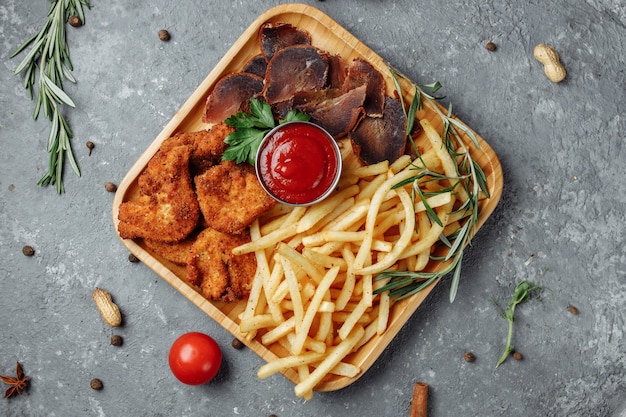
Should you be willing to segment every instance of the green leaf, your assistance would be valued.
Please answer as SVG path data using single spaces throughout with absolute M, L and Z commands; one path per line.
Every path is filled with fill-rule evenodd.
M 36 55 L 39 51 L 39 49 L 45 40 L 46 39 L 42 38 L 34 44 L 29 52 L 18 66 L 14 71 L 16 75 L 20 73 L 34 60 Z
M 253 128 L 255 124 L 254 118 L 250 115 L 242 112 L 238 112 L 237 114 L 226 119 L 225 122 L 228 125 L 236 129 Z
M 304 113 L 298 111 L 294 109 L 291 109 L 286 115 L 284 119 L 279 120 L 279 124 L 296 121 L 308 121 L 310 120 L 310 116 Z
M 18 55 L 32 43 L 37 38 L 39 34 L 36 33 L 30 38 L 17 48 L 9 57 L 11 59 Z
M 414 125 L 415 119 L 415 115 L 418 109 L 418 106 L 421 106 L 421 102 L 420 98 L 419 90 L 416 89 L 415 94 L 410 106 L 409 110 L 407 114 L 407 122 L 406 135 L 410 137 Z
M 424 204 L 426 213 L 431 223 L 435 223 L 441 227 L 443 227 L 443 224 L 441 220 L 436 213 L 431 207 L 427 201 L 425 197 L 419 188 L 420 187 L 415 187 L 418 195 L 422 203 Z
M 230 133 L 225 139 L 225 143 L 229 145 L 222 157 L 223 160 L 234 160 L 237 164 L 245 162 L 254 165 L 256 160 L 256 156 L 261 143 L 264 137 L 271 129 L 275 127 L 275 122 L 271 107 L 266 103 L 254 98 L 250 98 L 250 108 L 251 114 L 243 112 L 239 112 L 225 120 L 225 123 L 235 128 L 235 132 Z M 293 121 L 297 120 L 302 121 L 308 120 L 309 116 L 303 113 L 293 110 L 288 113 L 285 117 L 286 121 Z
M 244 128 L 231 133 L 226 137 L 225 142 L 230 145 L 225 151 L 222 157 L 223 160 L 233 160 L 238 164 L 243 162 L 247 162 L 253 165 L 256 158 L 256 152 L 264 135 L 264 131 L 260 131 L 252 128 Z
M 53 117 L 50 131 L 48 139 L 48 143 L 47 148 L 49 152 L 53 147 L 55 142 L 56 141 L 59 134 L 59 118 L 57 117 Z
M 58 86 L 51 81 L 46 75 L 42 73 L 42 76 L 45 82 L 48 86 L 54 95 L 62 102 L 72 107 L 76 107 L 74 103 L 68 95 Z
M 450 249 L 447 256 L 446 256 L 445 260 L 451 259 L 452 256 L 459 251 L 460 247 L 466 243 L 465 237 L 469 229 L 470 222 L 466 221 L 465 223 L 459 231 L 457 237 L 454 241 L 453 245 Z
M 461 266 L 462 264 L 463 252 L 459 252 L 458 258 L 455 261 L 455 265 L 454 272 L 452 278 L 450 291 L 449 298 L 450 303 L 454 302 L 457 293 L 460 280 Z
M 275 122 L 270 105 L 255 98 L 250 99 L 250 109 L 252 113 L 256 117 L 257 123 L 258 121 L 257 127 L 263 128 L 267 128 L 271 129 L 275 126 Z

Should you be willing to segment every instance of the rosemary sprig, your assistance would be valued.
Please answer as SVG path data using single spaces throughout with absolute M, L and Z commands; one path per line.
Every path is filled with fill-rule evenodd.
M 50 155 L 48 171 L 37 183 L 42 186 L 55 185 L 57 193 L 64 193 L 63 176 L 64 161 L 66 157 L 75 175 L 80 176 L 80 170 L 74 157 L 70 142 L 73 134 L 62 112 L 62 106 L 66 105 L 73 108 L 75 104 L 63 89 L 63 80 L 75 83 L 76 81 L 71 72 L 73 68 L 70 58 L 66 37 L 65 24 L 70 16 L 78 16 L 83 23 L 85 19 L 83 6 L 91 8 L 90 3 L 86 0 L 52 0 L 47 16 L 47 21 L 41 30 L 27 40 L 11 54 L 10 58 L 14 58 L 30 46 L 29 51 L 15 70 L 14 74 L 24 73 L 24 87 L 29 91 L 31 99 L 35 99 L 35 107 L 32 118 L 37 119 L 41 111 L 52 123 L 47 143 L 47 150 Z
M 401 183 L 395 184 L 396 188 L 412 183 L 413 194 L 424 204 L 430 222 L 441 225 L 441 221 L 434 210 L 429 206 L 426 199 L 428 195 L 419 187 L 427 181 L 447 179 L 452 183 L 451 187 L 440 190 L 436 193 L 451 192 L 459 186 L 463 187 L 468 196 L 467 201 L 455 211 L 467 213 L 464 223 L 460 229 L 452 235 L 446 237 L 442 232 L 439 242 L 448 249 L 444 256 L 431 256 L 431 259 L 440 261 L 446 265 L 441 271 L 432 272 L 392 271 L 383 271 L 376 279 L 389 279 L 388 283 L 378 289 L 376 293 L 389 291 L 389 295 L 398 299 L 405 298 L 423 290 L 436 280 L 452 273 L 452 278 L 449 298 L 451 303 L 455 299 L 459 284 L 464 248 L 470 244 L 478 223 L 479 208 L 478 204 L 481 193 L 489 198 L 489 193 L 486 183 L 486 177 L 480 166 L 474 161 L 467 146 L 461 137 L 459 131 L 469 137 L 476 148 L 480 147 L 475 134 L 465 125 L 452 117 L 452 108 L 450 104 L 446 112 L 442 112 L 436 101 L 442 98 L 434 95 L 441 87 L 439 81 L 431 84 L 421 85 L 414 84 L 415 94 L 406 116 L 408 121 L 406 133 L 415 150 L 419 154 L 410 134 L 416 111 L 422 109 L 424 101 L 428 102 L 441 119 L 443 126 L 441 137 L 446 148 L 453 160 L 458 161 L 456 178 L 451 178 L 432 171 L 427 168 L 415 167 L 416 175 Z M 398 77 L 404 77 L 391 68 L 391 74 L 401 100 L 403 96 Z

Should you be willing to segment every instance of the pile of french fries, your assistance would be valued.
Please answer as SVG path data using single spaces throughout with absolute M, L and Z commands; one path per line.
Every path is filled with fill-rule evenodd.
M 437 214 L 443 225 L 431 224 L 422 201 L 414 196 L 410 185 L 393 189 L 394 185 L 413 176 L 423 167 L 456 178 L 457 167 L 432 125 L 425 120 L 421 123 L 431 148 L 414 161 L 408 154 L 391 163 L 386 161 L 373 165 L 361 166 L 348 141 L 341 142 L 343 169 L 337 192 L 324 201 L 309 207 L 292 207 L 280 205 L 254 222 L 251 228 L 251 241 L 234 249 L 235 254 L 256 253 L 257 271 L 246 307 L 240 316 L 240 330 L 250 340 L 258 336 L 267 348 L 277 343 L 289 354 L 259 367 L 258 377 L 262 379 L 289 368 L 296 370 L 299 378 L 294 390 L 296 395 L 305 399 L 312 398 L 314 388 L 329 374 L 355 378 L 362 370 L 349 362 L 349 356 L 376 335 L 386 331 L 393 302 L 386 292 L 374 295 L 374 291 L 387 283 L 386 279 L 374 280 L 375 275 L 389 269 L 420 271 L 427 267 L 432 249 L 443 233 L 449 234 L 460 227 L 460 215 L 452 214 L 456 201 L 465 197 L 461 188 L 438 194 L 428 200 L 428 204 Z M 452 186 L 448 180 L 426 182 L 430 190 L 443 190 Z

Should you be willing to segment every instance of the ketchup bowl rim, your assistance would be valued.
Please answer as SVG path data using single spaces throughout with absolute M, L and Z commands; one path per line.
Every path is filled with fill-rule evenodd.
M 298 120 L 285 122 L 276 126 L 266 133 L 259 145 L 255 158 L 255 171 L 257 179 L 266 193 L 279 203 L 291 206 L 309 206 L 322 201 L 328 197 L 335 189 L 341 177 L 343 165 L 340 148 L 338 143 L 332 135 L 325 129 L 317 124 L 310 121 Z M 261 151 L 267 144 L 273 134 L 278 130 L 283 129 L 286 125 L 299 124 L 315 126 L 324 135 L 331 145 L 335 153 L 336 165 L 335 177 L 327 189 L 319 196 L 312 201 L 297 203 L 286 201 L 282 199 L 273 193 L 268 188 L 264 182 L 260 170 L 260 163 Z

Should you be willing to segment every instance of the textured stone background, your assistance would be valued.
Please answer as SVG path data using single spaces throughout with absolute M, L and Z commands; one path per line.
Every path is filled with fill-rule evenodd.
M 65 195 L 35 185 L 47 165 L 45 145 L 50 123 L 31 119 L 33 104 L 13 71 L 19 61 L 8 55 L 43 24 L 48 1 L 0 0 L 0 373 L 11 373 L 17 359 L 32 378 L 32 386 L 22 398 L 0 399 L 1 416 L 268 416 L 408 416 L 413 382 L 424 381 L 431 385 L 430 415 L 434 417 L 453 416 L 626 416 L 625 304 L 626 300 L 626 141 L 625 95 L 626 5 L 624 0 L 490 1 L 335 0 L 303 2 L 319 7 L 404 73 L 421 84 L 439 80 L 457 115 L 480 133 L 498 153 L 504 170 L 505 186 L 501 203 L 468 250 L 457 301 L 448 303 L 448 280 L 439 285 L 369 371 L 354 384 L 336 392 L 320 393 L 306 403 L 293 396 L 293 384 L 279 375 L 260 382 L 255 375 L 262 361 L 250 350 L 236 351 L 229 346 L 233 337 L 142 264 L 130 264 L 110 221 L 113 195 L 103 190 L 105 181 L 118 182 L 256 15 L 283 1 L 94 0 L 84 27 L 67 31 L 78 84 L 66 87 L 78 107 L 65 113 L 76 135 L 72 143 L 83 174 L 79 179 L 68 171 Z M 211 334 L 224 348 L 225 364 L 216 381 L 205 386 L 189 387 L 176 382 L 165 363 L 170 344 L 178 335 L 193 329 Z M 517 309 L 513 343 L 526 357 L 494 369 L 508 329 L 490 299 L 505 305 L 517 283 L 525 278 L 549 288 L 542 301 L 534 300 Z M 125 314 L 124 347 L 109 346 L 110 329 L 101 322 L 89 294 L 97 284 L 111 290 Z M 559 85 L 549 82 L 531 52 L 541 42 L 554 45 L 569 73 Z M 91 377 L 101 377 L 106 387 L 99 393 L 88 388 Z M 172 41 L 163 44 L 156 35 L 164 27 L 172 33 Z M 34 258 L 23 257 L 21 247 L 28 244 L 37 249 Z M 470 365 L 462 359 L 468 349 L 478 358 Z M 493 40 L 499 48 L 490 54 L 483 46 Z M 91 157 L 87 156 L 86 140 L 97 144 Z M 576 305 L 581 314 L 571 316 L 566 307 Z

